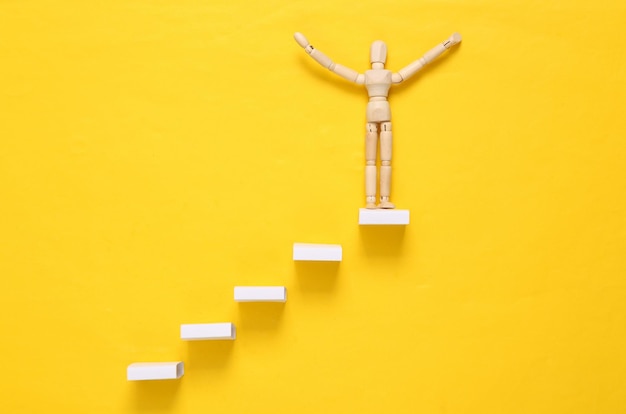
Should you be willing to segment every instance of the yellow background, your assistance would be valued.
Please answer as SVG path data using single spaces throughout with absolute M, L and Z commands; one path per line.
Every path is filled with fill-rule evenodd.
M 227 413 L 623 413 L 626 409 L 626 116 L 625 2 L 615 1 L 319 1 L 1 1 L 0 8 L 0 227 L 2 412 L 11 413 Z M 316 65 L 292 39 L 296 30 L 336 61 L 362 72 L 368 68 L 369 43 L 384 38 L 389 48 L 388 68 L 397 71 L 458 30 L 464 43 L 415 78 L 390 91 L 394 120 L 393 202 L 412 211 L 407 229 L 359 229 L 356 210 L 363 205 L 363 145 L 366 92 Z M 186 362 L 186 375 L 178 382 L 127 383 L 125 369 L 133 361 L 179 360 Z M 178 338 L 180 323 L 234 321 L 239 337 L 232 343 L 184 343 Z M 340 265 L 295 265 L 291 259 L 292 242 L 342 243 L 345 258 Z M 233 285 L 287 285 L 289 298 L 285 306 L 236 305 L 232 298 Z

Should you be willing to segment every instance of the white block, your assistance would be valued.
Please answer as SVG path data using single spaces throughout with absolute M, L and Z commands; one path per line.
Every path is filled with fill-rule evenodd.
M 408 225 L 409 223 L 410 214 L 409 210 L 383 209 L 369 209 L 361 208 L 359 211 L 359 225 Z
M 181 325 L 180 330 L 181 339 L 193 341 L 198 340 L 234 340 L 236 337 L 236 332 L 234 324 L 230 323 L 211 323 L 207 324 L 185 324 Z
M 160 380 L 177 379 L 183 376 L 184 372 L 184 364 L 180 361 L 175 362 L 146 362 L 130 364 L 127 368 L 127 378 L 129 381 L 152 380 Z
M 342 245 L 318 244 L 294 243 L 293 248 L 293 261 L 342 261 Z
M 287 298 L 286 286 L 265 286 L 261 287 L 243 286 L 238 286 L 234 288 L 234 300 L 238 302 L 286 302 Z

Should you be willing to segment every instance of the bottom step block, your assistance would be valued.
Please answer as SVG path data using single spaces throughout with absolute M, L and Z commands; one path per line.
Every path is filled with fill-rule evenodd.
M 381 209 L 369 209 L 361 208 L 359 211 L 359 225 L 409 225 L 410 214 L 409 210 Z
M 154 380 L 163 380 L 178 379 L 184 375 L 184 363 L 180 361 L 175 362 L 146 362 L 130 364 L 127 368 L 127 380 L 131 381 Z
M 233 323 L 210 323 L 208 324 L 183 324 L 180 328 L 180 335 L 182 340 L 196 341 L 201 340 L 232 340 L 236 339 L 236 331 Z

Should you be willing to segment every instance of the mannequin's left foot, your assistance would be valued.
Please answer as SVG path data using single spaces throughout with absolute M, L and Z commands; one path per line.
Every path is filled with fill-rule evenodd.
M 383 209 L 394 209 L 395 207 L 395 205 L 389 201 L 381 201 L 378 206 L 378 208 Z

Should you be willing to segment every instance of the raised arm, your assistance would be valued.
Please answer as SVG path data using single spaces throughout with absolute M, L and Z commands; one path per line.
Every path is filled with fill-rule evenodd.
M 412 76 L 426 65 L 431 62 L 452 46 L 461 42 L 462 38 L 459 33 L 453 33 L 449 38 L 432 49 L 419 59 L 413 62 L 398 72 L 392 75 L 392 83 L 400 83 Z
M 330 58 L 320 51 L 316 49 L 311 45 L 303 34 L 297 32 L 293 35 L 296 41 L 300 46 L 304 48 L 305 52 L 321 65 L 336 74 L 352 82 L 359 84 L 364 84 L 364 75 L 354 70 L 333 62 Z

